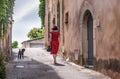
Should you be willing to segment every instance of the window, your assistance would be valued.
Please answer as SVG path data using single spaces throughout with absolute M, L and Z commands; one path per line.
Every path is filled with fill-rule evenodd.
M 55 25 L 55 18 L 53 18 L 53 25 Z
M 68 24 L 69 17 L 69 13 L 67 12 L 65 15 L 65 24 Z

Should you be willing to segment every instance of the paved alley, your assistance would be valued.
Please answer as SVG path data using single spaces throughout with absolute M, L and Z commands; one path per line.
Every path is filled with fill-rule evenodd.
M 56 65 L 53 64 L 52 55 L 51 57 L 50 53 L 45 51 L 45 49 L 41 48 L 33 48 L 29 49 L 26 49 L 25 54 L 25 55 L 24 59 L 17 59 L 17 55 L 18 49 L 13 50 L 14 59 L 7 64 L 7 79 L 112 79 L 99 73 L 85 68 L 80 66 L 76 66 L 73 64 L 71 64 L 65 61 L 60 57 L 58 55 L 57 61 L 58 59 L 58 64 Z

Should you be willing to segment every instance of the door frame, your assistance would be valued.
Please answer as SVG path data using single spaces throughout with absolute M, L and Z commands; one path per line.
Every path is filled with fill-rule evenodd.
M 88 1 L 84 1 L 81 7 L 80 12 L 80 44 L 81 48 L 80 46 L 81 52 L 80 50 L 82 57 L 82 63 L 80 64 L 85 65 L 87 65 L 87 60 L 84 59 L 87 58 L 88 54 L 87 56 L 87 51 L 84 51 L 84 49 L 88 49 L 87 46 L 84 46 L 83 41 L 83 31 L 86 24 L 84 24 L 84 20 L 86 12 L 87 11 L 89 11 L 91 14 L 93 18 L 93 67 L 95 65 L 95 61 L 94 63 L 96 56 L 96 45 L 95 32 L 95 26 L 96 28 L 95 23 L 95 15 L 94 10 L 92 6 Z M 86 45 L 87 45 L 87 44 L 86 43 Z M 87 48 L 84 48 L 85 47 Z

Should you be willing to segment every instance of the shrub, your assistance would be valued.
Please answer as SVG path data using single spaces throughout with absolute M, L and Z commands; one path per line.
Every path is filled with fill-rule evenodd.
M 6 72 L 5 61 L 5 57 L 1 52 L 0 54 L 0 79 L 5 79 L 6 77 Z

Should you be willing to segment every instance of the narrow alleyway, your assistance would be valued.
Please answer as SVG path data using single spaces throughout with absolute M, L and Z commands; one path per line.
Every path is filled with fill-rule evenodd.
M 58 56 L 58 63 L 59 63 L 58 65 L 54 65 L 52 60 L 52 56 L 42 48 L 37 49 L 33 48 L 35 49 L 26 49 L 25 54 L 25 58 L 20 60 L 21 59 L 17 59 L 17 55 L 18 49 L 14 50 L 13 55 L 14 53 L 14 59 L 8 63 L 7 68 L 7 79 L 112 79 L 107 77 L 97 72 L 87 69 L 83 67 L 77 67 L 72 64 L 68 63 L 62 59 L 62 58 Z

